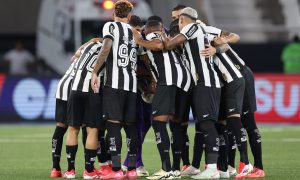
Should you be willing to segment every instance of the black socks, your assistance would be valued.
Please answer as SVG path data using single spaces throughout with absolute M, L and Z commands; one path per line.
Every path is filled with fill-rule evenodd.
M 103 163 L 107 162 L 107 148 L 105 134 L 105 130 L 99 130 L 98 133 L 98 139 L 99 143 L 98 144 L 99 146 L 97 150 L 97 155 L 98 161 L 99 163 Z
M 178 123 L 170 121 L 170 129 L 172 133 L 172 139 L 171 144 L 173 159 L 172 169 L 173 171 L 178 170 L 180 171 L 180 164 L 182 149 L 183 140 L 182 133 L 180 133 L 182 128 L 180 123 Z
M 162 165 L 162 169 L 167 172 L 171 171 L 171 166 L 169 153 L 170 147 L 170 141 L 168 133 L 166 126 L 166 122 L 162 122 L 154 120 L 153 119 L 152 125 L 155 133 L 157 146 L 161 159 Z
M 106 125 L 108 134 L 109 148 L 112 160 L 112 170 L 115 171 L 119 171 L 121 168 L 121 157 L 122 139 L 121 132 L 122 124 L 118 123 L 114 123 L 107 121 Z
M 78 147 L 78 145 L 70 146 L 67 145 L 66 148 L 67 157 L 68 165 L 68 171 L 69 171 L 73 169 L 75 169 L 75 159 Z
M 236 138 L 236 142 L 240 153 L 240 161 L 246 164 L 249 164 L 247 149 L 247 138 L 246 131 L 243 127 L 242 122 L 241 124 L 241 119 L 238 117 L 229 117 L 231 118 L 227 118 L 228 127 L 231 131 L 235 137 Z
M 94 170 L 94 163 L 96 159 L 97 154 L 97 150 L 85 149 L 85 170 L 90 173 L 91 172 L 95 171 Z
M 235 162 L 236 148 L 236 144 L 235 137 L 232 132 L 233 131 L 228 130 L 228 164 L 232 167 L 234 168 L 235 166 Z
M 127 143 L 128 155 L 128 170 L 130 171 L 136 168 L 137 154 L 137 146 L 138 142 L 137 137 L 137 131 L 136 124 L 132 124 L 134 123 L 130 124 L 126 124 L 124 127 L 126 133 L 127 139 L 126 138 Z
M 193 157 L 192 166 L 198 169 L 200 166 L 200 164 L 204 148 L 205 148 L 205 137 L 203 132 L 201 132 L 199 123 L 196 123 L 195 126 L 196 134 L 195 132 L 194 142 L 193 153 Z
M 60 165 L 60 160 L 62 147 L 64 134 L 66 133 L 67 129 L 62 127 L 56 126 L 56 128 L 53 135 L 52 140 L 52 154 L 53 168 L 58 169 L 56 170 L 61 170 Z
M 218 166 L 220 171 L 226 172 L 228 167 L 228 159 L 227 161 L 228 153 L 228 141 L 227 126 L 219 123 L 216 123 L 216 128 L 219 135 L 220 144 L 219 145 L 219 151 Z
M 200 129 L 204 134 L 206 136 L 205 139 L 205 154 L 206 164 L 217 164 L 219 147 L 219 141 L 218 134 L 215 127 L 215 122 L 210 120 L 206 120 L 206 121 L 199 122 Z
M 247 113 L 246 115 L 242 116 L 242 122 L 247 131 L 247 133 L 249 138 L 249 142 L 254 159 L 254 166 L 260 169 L 263 169 L 262 156 L 262 149 L 261 140 L 261 136 L 256 124 L 254 117 L 254 113 Z
M 187 124 L 185 125 L 181 125 L 181 130 L 183 138 L 182 149 L 181 156 L 183 163 L 183 165 L 190 165 L 189 156 L 189 144 L 190 144 L 188 135 L 187 132 L 188 126 Z

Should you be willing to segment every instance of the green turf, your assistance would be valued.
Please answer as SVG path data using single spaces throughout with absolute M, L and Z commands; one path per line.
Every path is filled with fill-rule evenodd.
M 51 167 L 51 138 L 54 126 L 46 125 L 36 125 L 28 126 L 21 125 L 17 126 L 11 125 L 0 125 L 0 180 L 13 179 L 48 179 Z M 260 128 L 262 133 L 263 141 L 263 154 L 264 164 L 267 176 L 265 179 L 269 179 L 284 180 L 282 179 L 293 180 L 300 179 L 300 126 L 293 127 L 289 126 L 265 126 Z M 150 130 L 143 148 L 143 155 L 145 166 L 151 173 L 160 168 L 160 164 L 158 154 L 154 140 L 153 130 Z M 77 178 L 81 179 L 82 175 L 83 163 L 82 146 L 80 146 L 77 156 L 76 164 L 77 170 Z M 62 160 L 61 165 L 64 170 L 66 167 L 65 149 L 63 146 Z M 193 145 L 193 128 L 190 128 L 189 132 L 191 141 Z M 250 150 L 249 156 L 251 157 L 251 162 L 253 162 Z M 125 151 L 125 148 L 123 148 L 123 155 Z

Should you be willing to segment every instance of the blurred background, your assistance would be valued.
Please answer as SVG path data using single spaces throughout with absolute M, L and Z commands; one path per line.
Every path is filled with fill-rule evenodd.
M 0 8 L 1 15 L 0 20 L 0 122 L 10 123 L 49 122 L 53 121 L 55 109 L 55 94 L 57 83 L 66 70 L 70 63 L 69 59 L 78 47 L 91 38 L 100 36 L 105 22 L 111 20 L 113 0 L 28 0 L 24 1 L 14 0 L 2 0 Z M 222 29 L 239 34 L 241 38 L 240 42 L 232 46 L 254 72 L 256 80 L 256 91 L 258 107 L 257 120 L 263 123 L 300 123 L 300 0 L 159 0 L 132 0 L 135 7 L 134 14 L 139 15 L 145 20 L 152 15 L 158 15 L 163 18 L 164 24 L 167 28 L 171 21 L 171 9 L 178 4 L 183 4 L 197 9 L 201 20 Z

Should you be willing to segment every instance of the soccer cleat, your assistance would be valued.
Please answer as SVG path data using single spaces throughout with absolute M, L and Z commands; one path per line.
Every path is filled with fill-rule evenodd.
M 201 172 L 200 169 L 198 169 L 194 167 L 191 165 L 189 166 L 188 166 L 185 170 L 181 172 L 181 176 L 190 176 L 199 174 Z
M 183 165 L 181 171 L 182 172 L 186 170 L 189 166 L 190 165 Z
M 193 179 L 218 179 L 220 178 L 220 174 L 218 170 L 216 169 L 218 168 L 206 168 L 203 172 L 193 176 L 190 177 Z
M 228 170 L 224 172 L 225 171 L 221 171 L 219 170 L 221 180 L 222 179 L 229 179 L 230 177 L 229 171 Z
M 137 175 L 139 177 L 148 177 L 149 176 L 149 172 L 146 170 L 144 166 L 141 166 L 136 169 Z
M 108 180 L 109 179 L 118 179 L 116 180 L 124 179 L 125 177 L 125 176 L 122 170 L 118 170 L 120 171 L 110 171 L 107 175 L 103 176 L 100 176 L 100 179 Z
M 168 172 L 165 171 L 161 169 L 162 170 L 160 170 L 152 175 L 148 177 L 146 177 L 147 179 L 152 180 L 168 179 L 173 179 L 173 175 L 172 171 Z
M 138 178 L 137 173 L 135 169 L 134 169 L 130 171 L 127 170 L 126 173 L 125 177 L 129 179 L 134 179 Z
M 95 168 L 93 172 L 89 172 L 85 170 L 83 174 L 83 179 L 98 179 L 99 175 L 98 177 L 98 172 L 96 170 Z
M 228 170 L 231 178 L 232 177 L 237 175 L 237 172 L 235 168 L 229 165 L 228 166 Z
M 178 170 L 176 170 L 172 172 L 173 179 L 180 179 L 181 177 L 181 172 Z
M 124 165 L 123 164 L 121 168 L 123 172 L 126 172 L 128 168 L 128 167 Z
M 99 171 L 98 172 L 99 176 L 107 176 L 105 175 L 109 174 L 110 171 L 112 171 L 112 169 L 110 165 L 101 165 Z
M 57 168 L 53 168 L 50 175 L 51 178 L 57 178 L 62 177 L 62 175 L 61 171 L 56 169 Z
M 237 179 L 241 179 L 246 178 L 249 173 L 253 170 L 253 167 L 250 163 L 246 165 L 244 163 L 240 162 L 239 173 L 233 178 Z
M 63 178 L 70 179 L 74 179 L 75 177 L 75 170 L 73 169 L 69 171 L 67 169 L 63 175 Z
M 261 178 L 265 177 L 265 173 L 264 170 L 254 167 L 254 168 L 247 176 L 247 178 Z

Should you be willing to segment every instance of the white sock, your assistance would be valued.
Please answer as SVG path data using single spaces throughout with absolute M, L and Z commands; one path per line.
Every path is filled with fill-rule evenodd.
M 217 164 L 207 164 L 207 168 L 210 169 L 217 169 Z

